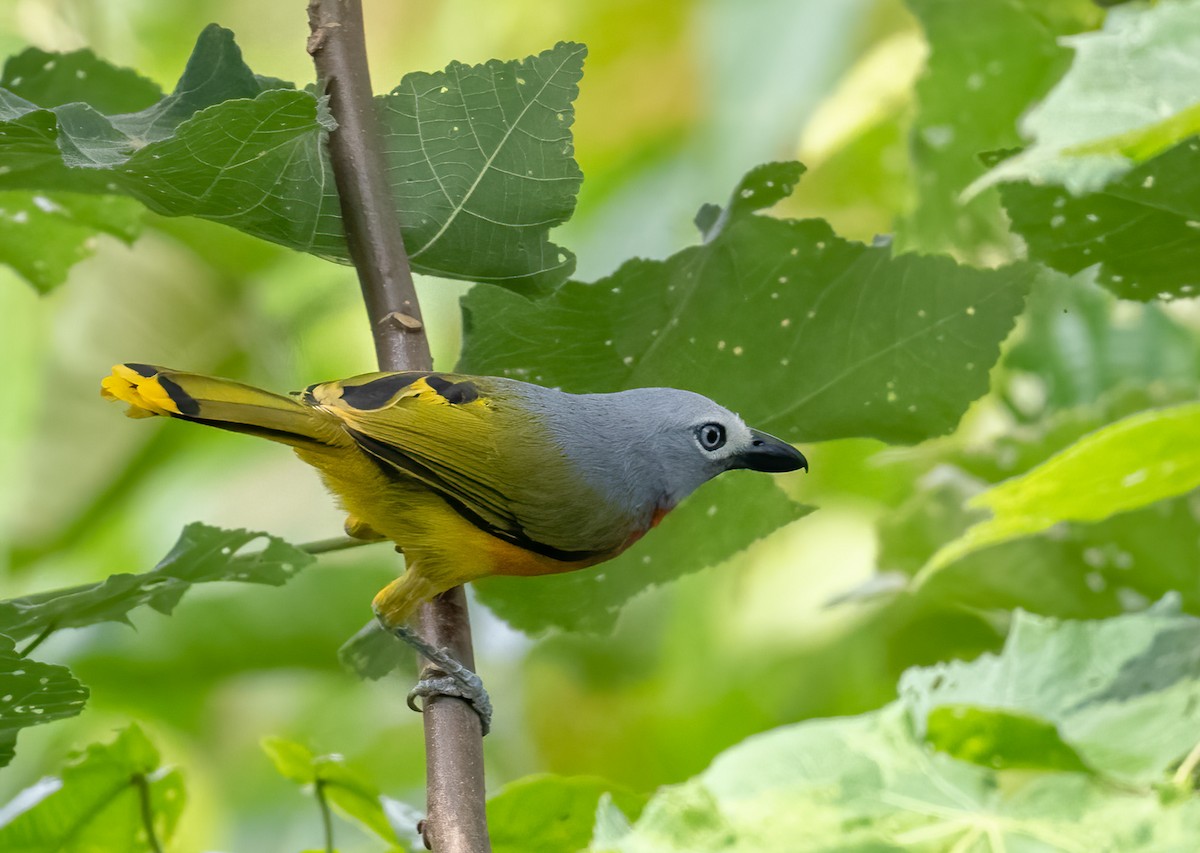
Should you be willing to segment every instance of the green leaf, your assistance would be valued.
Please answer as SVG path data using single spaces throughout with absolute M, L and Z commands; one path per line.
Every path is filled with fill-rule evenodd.
M 813 509 L 793 502 L 765 476 L 732 474 L 712 480 L 665 518 L 660 525 L 618 558 L 591 569 L 548 576 L 513 578 L 493 577 L 474 582 L 480 600 L 512 626 L 532 635 L 553 627 L 577 631 L 605 632 L 613 627 L 623 603 L 642 591 L 727 560 L 771 532 L 810 513 Z
M 162 99 L 163 94 L 156 84 L 131 70 L 114 66 L 98 58 L 88 49 L 65 53 L 50 53 L 37 48 L 28 48 L 20 54 L 7 59 L 0 77 L 0 87 L 21 98 L 46 108 L 51 108 L 70 103 L 83 102 L 103 113 L 134 113 L 148 108 Z
M 637 816 L 647 798 L 606 780 L 593 777 L 569 777 L 540 774 L 509 783 L 487 802 L 487 819 L 494 853 L 561 853 L 585 849 L 592 837 L 600 797 L 607 795 L 609 804 L 629 816 Z
M 755 427 L 771 430 L 795 442 L 867 435 L 894 442 L 914 442 L 952 430 L 968 404 L 987 390 L 987 374 L 1038 270 L 1024 263 L 986 271 L 959 265 L 947 257 L 891 256 L 890 250 L 842 240 L 821 220 L 781 220 L 752 214 L 753 207 L 776 201 L 798 178 L 799 165 L 784 163 L 755 169 L 738 188 L 720 223 L 709 213 L 702 222 L 719 233 L 705 244 L 683 250 L 664 261 L 630 260 L 612 276 L 592 284 L 569 282 L 547 298 L 533 303 L 495 288 L 475 287 L 464 300 L 465 336 L 462 370 L 507 375 L 581 392 L 655 385 L 684 387 L 701 392 L 739 412 Z M 937 381 L 930 381 L 931 366 L 939 366 Z
M 1016 124 L 1029 105 L 1046 93 L 1068 67 L 1071 52 L 1059 43 L 1060 37 L 1092 26 L 1099 13 L 1087 0 L 975 0 L 971 6 L 971 25 L 964 26 L 962 5 L 954 0 L 908 0 L 908 5 L 921 24 L 930 48 L 927 69 L 916 85 L 917 108 L 910 143 L 916 198 L 911 210 L 897 224 L 898 247 L 930 252 L 960 251 L 977 258 L 998 251 L 1010 253 L 1008 231 L 996 192 L 982 193 L 964 203 L 961 192 L 985 172 L 979 153 L 1021 145 Z
M 929 736 L 937 708 L 972 706 L 972 713 L 959 716 L 939 715 L 937 742 L 953 746 L 958 757 L 975 758 L 976 740 L 984 742 L 988 757 L 1011 766 L 1026 766 L 1033 757 L 1028 723 L 1021 738 L 996 738 L 997 730 L 1011 727 L 1014 714 L 1041 720 L 1055 727 L 1060 744 L 1047 739 L 1044 768 L 1060 766 L 1073 753 L 1094 770 L 1124 782 L 1143 785 L 1160 778 L 1196 744 L 1200 714 L 1200 619 L 1179 613 L 1177 595 L 1146 611 L 1099 621 L 1062 622 L 1018 611 L 1003 651 L 998 655 L 985 655 L 970 663 L 957 662 L 907 671 L 899 687 L 918 734 Z
M 933 753 L 914 739 L 901 707 L 896 704 L 858 717 L 809 721 L 757 735 L 719 755 L 705 772 L 684 784 L 661 789 L 625 835 L 610 829 L 590 849 L 595 853 L 676 853 L 717 850 L 733 853 L 846 853 L 850 851 L 985 851 L 1116 850 L 1143 853 L 1186 849 L 1200 831 L 1200 804 L 1193 799 L 1168 808 L 1162 805 L 1156 793 L 1128 794 L 1080 773 L 1001 772 Z M 1141 726 L 1123 732 L 1126 741 L 1140 737 Z
M 65 90 L 74 71 L 65 59 L 50 70 L 55 76 L 25 90 L 28 98 L 0 88 L 0 156 L 5 162 L 0 188 L 53 189 L 128 195 L 165 216 L 189 215 L 216 220 L 258 237 L 335 260 L 348 261 L 338 201 L 324 143 L 332 124 L 323 99 L 278 80 L 254 75 L 243 62 L 230 32 L 212 25 L 204 31 L 174 92 L 140 112 L 104 112 L 109 103 L 40 103 L 32 97 Z M 546 239 L 549 229 L 569 218 L 582 176 L 574 160 L 570 129 L 585 48 L 565 43 L 526 60 L 471 66 L 453 62 L 443 73 L 409 73 L 393 91 L 375 99 L 384 131 L 389 180 L 415 271 L 442 276 L 492 282 L 530 292 L 547 289 L 571 274 L 574 258 Z M 129 73 L 108 67 L 109 77 Z
M 35 635 L 43 630 L 85 626 L 107 621 L 128 622 L 128 612 L 142 605 L 148 605 L 163 614 L 170 614 L 181 598 L 193 584 L 223 581 L 238 581 L 279 586 L 284 584 L 298 571 L 315 561 L 313 556 L 277 538 L 261 532 L 242 530 L 225 530 L 198 523 L 186 525 L 176 544 L 153 570 L 140 574 L 114 574 L 102 582 L 46 592 L 0 602 L 0 631 L 17 638 Z M 268 541 L 263 549 L 242 555 L 238 553 L 249 544 L 263 538 Z
M 1064 185 L 1074 193 L 1097 190 L 1129 170 L 1133 165 L 1162 152 L 1200 131 L 1200 106 L 1195 98 L 1200 85 L 1200 69 L 1192 59 L 1200 50 L 1200 3 L 1195 0 L 1172 0 L 1155 4 L 1141 4 L 1108 12 L 1103 31 L 1075 36 L 1064 42 L 1076 50 L 1071 67 L 1051 93 L 1022 120 L 1022 132 L 1034 141 L 1024 151 L 996 166 L 973 186 L 978 189 L 1006 181 L 1024 180 L 1035 184 L 1054 183 Z
M 1200 160 L 1200 143 L 1193 138 L 1136 167 L 1112 182 L 1077 197 L 1058 187 L 1011 183 L 1000 186 L 1004 204 L 1016 231 L 1025 239 L 1031 257 L 1070 274 L 1099 263 L 1098 282 L 1122 298 L 1144 300 L 1200 294 Z
M 17 191 L 2 191 L 0 195 L 0 262 L 11 267 L 42 293 L 64 282 L 71 266 L 92 254 L 98 233 L 107 233 L 131 244 L 141 230 L 143 208 L 132 200 L 108 196 L 88 196 L 71 193 L 42 194 Z
M 412 650 L 383 628 L 376 619 L 371 619 L 364 627 L 343 643 L 338 652 L 339 659 L 346 668 L 364 679 L 375 680 L 381 679 L 396 669 L 411 669 L 416 665 Z
M 278 737 L 266 737 L 260 744 L 282 776 L 300 784 L 320 786 L 321 794 L 341 814 L 393 845 L 399 845 L 397 833 L 388 818 L 384 806 L 384 799 L 375 785 L 363 775 L 349 766 L 341 755 L 315 755 L 304 745 Z
M 1062 521 L 1095 521 L 1190 491 L 1200 485 L 1200 454 L 1196 453 L 1195 440 L 1200 431 L 1200 404 L 1194 403 L 1140 412 L 1094 432 L 1027 473 L 1003 482 L 972 499 L 970 507 L 991 510 L 992 517 L 971 527 L 962 536 L 942 547 L 915 578 L 918 585 L 953 561 L 975 551 L 1012 539 L 1036 534 Z
M 19 731 L 24 728 L 78 715 L 83 709 L 90 692 L 64 667 L 26 658 L 16 650 L 14 640 L 0 634 L 0 767 L 6 766 L 12 760 Z
M 316 779 L 316 772 L 313 764 L 315 757 L 309 749 L 301 744 L 276 736 L 267 736 L 260 741 L 260 745 L 280 774 L 291 781 L 301 784 L 312 784 Z
M 925 738 L 933 747 L 963 760 L 1000 769 L 1026 769 L 1084 771 L 1088 769 L 1072 748 L 1062 741 L 1054 724 L 1026 714 L 960 704 L 948 704 L 936 707 L 930 711 L 925 722 Z
M 120 732 L 112 743 L 91 745 L 67 764 L 59 776 L 41 780 L 0 809 L 0 849 L 23 853 L 89 853 L 93 851 L 127 851 L 133 853 L 151 850 L 143 821 L 144 808 L 153 816 L 154 835 L 162 845 L 170 843 L 184 805 L 185 795 L 182 777 L 177 770 L 161 767 L 158 753 L 138 727 L 132 725 Z

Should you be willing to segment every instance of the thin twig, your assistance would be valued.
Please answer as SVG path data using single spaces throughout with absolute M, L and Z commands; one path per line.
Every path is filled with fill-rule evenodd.
M 358 274 L 381 370 L 431 370 L 432 362 L 395 205 L 388 187 L 382 144 L 368 71 L 360 0 L 309 0 L 309 50 L 338 128 L 330 134 L 330 156 L 340 200 L 347 243 Z M 438 853 L 481 853 L 491 850 L 486 823 L 480 718 L 468 704 L 458 698 L 438 696 L 426 703 L 423 716 L 427 759 L 427 815 L 424 837 Z M 449 649 L 466 667 L 475 667 L 464 591 L 458 586 L 423 606 L 420 613 L 421 635 L 435 647 Z
M 314 790 L 321 814 L 324 834 L 324 844 L 326 853 L 335 853 L 332 817 L 330 806 L 325 796 L 324 789 L 326 784 L 325 780 L 318 778 L 315 783 Z
M 141 773 L 135 773 L 130 780 L 138 793 L 140 805 L 140 811 L 143 827 L 146 833 L 147 843 L 152 853 L 164 853 L 156 835 L 149 783 L 145 775 Z

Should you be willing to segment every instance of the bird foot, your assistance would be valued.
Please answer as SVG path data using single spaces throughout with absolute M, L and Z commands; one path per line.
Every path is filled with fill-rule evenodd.
M 462 673 L 454 675 L 434 674 L 421 678 L 408 694 L 407 705 L 416 712 L 423 712 L 423 704 L 418 704 L 417 699 L 427 699 L 432 696 L 450 696 L 462 699 L 467 702 L 480 718 L 482 735 L 489 734 L 493 710 L 490 698 L 478 675 L 463 667 Z
M 459 698 L 467 702 L 480 718 L 483 736 L 489 733 L 493 711 L 489 696 L 480 677 L 457 660 L 449 649 L 434 647 L 415 632 L 405 627 L 390 628 L 395 636 L 413 648 L 433 665 L 428 674 L 423 676 L 408 694 L 407 703 L 412 710 L 423 713 L 423 703 L 418 705 L 417 700 L 441 695 Z

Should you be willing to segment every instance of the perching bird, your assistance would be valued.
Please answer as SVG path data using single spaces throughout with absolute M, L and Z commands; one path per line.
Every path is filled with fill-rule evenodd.
M 421 372 L 371 373 L 311 386 L 289 398 L 232 381 L 141 364 L 117 365 L 102 382 L 102 396 L 128 402 L 130 417 L 167 416 L 265 437 L 292 446 L 301 459 L 314 466 L 348 513 L 346 531 L 357 538 L 390 540 L 406 555 L 406 573 L 376 595 L 372 606 L 379 622 L 445 670 L 449 677 L 421 684 L 414 694 L 450 693 L 473 701 L 487 731 L 489 708 L 479 679 L 445 652 L 423 643 L 405 624 L 419 604 L 452 587 L 489 575 L 540 575 L 581 569 L 613 558 L 632 545 L 694 489 L 723 471 L 741 468 L 777 473 L 808 467 L 804 456 L 789 444 L 747 427 L 738 416 L 697 393 L 667 388 L 645 388 L 607 394 L 576 395 L 510 379 Z

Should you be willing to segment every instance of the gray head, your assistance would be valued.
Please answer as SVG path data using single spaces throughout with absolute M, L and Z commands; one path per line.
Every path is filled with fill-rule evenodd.
M 698 393 L 668 388 L 643 388 L 608 394 L 570 395 L 567 405 L 553 406 L 559 427 L 556 431 L 567 455 L 580 467 L 590 483 L 616 503 L 638 513 L 671 508 L 706 481 L 727 470 L 742 469 L 781 473 L 808 467 L 803 455 L 786 442 L 748 427 L 739 416 Z
M 610 405 L 636 414 L 637 431 L 641 434 L 632 450 L 635 455 L 647 455 L 660 465 L 667 498 L 672 506 L 709 479 L 727 470 L 742 469 L 770 472 L 786 472 L 808 467 L 805 457 L 789 444 L 765 433 L 749 428 L 739 416 L 704 396 L 692 392 L 668 388 L 646 388 L 606 395 Z

